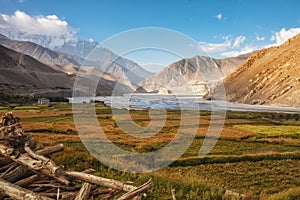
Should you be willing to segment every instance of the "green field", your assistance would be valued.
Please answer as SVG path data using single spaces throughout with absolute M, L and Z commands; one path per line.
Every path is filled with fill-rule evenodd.
M 83 170 L 87 168 L 94 168 L 97 175 L 121 180 L 132 181 L 138 185 L 152 178 L 154 185 L 145 199 L 171 199 L 171 189 L 175 189 L 177 199 L 238 199 L 237 197 L 227 194 L 229 190 L 243 195 L 245 199 L 300 199 L 300 123 L 297 119 L 279 112 L 280 120 L 273 120 L 274 113 L 227 112 L 225 124 L 221 136 L 208 156 L 199 159 L 198 154 L 210 122 L 210 112 L 202 112 L 194 117 L 199 118 L 200 122 L 197 133 L 192 144 L 180 158 L 169 166 L 153 172 L 138 174 L 117 171 L 102 164 L 90 155 L 80 140 L 73 121 L 71 104 L 57 103 L 50 107 L 34 105 L 26 106 L 0 107 L 0 113 L 11 111 L 20 118 L 26 132 L 33 135 L 37 139 L 39 146 L 47 146 L 62 142 L 66 147 L 65 151 L 54 155 L 53 158 L 57 164 L 63 165 L 67 168 L 75 170 Z M 119 129 L 116 120 L 123 120 L 112 115 L 110 108 L 97 103 L 96 110 L 99 123 L 110 140 L 122 148 L 129 151 L 147 152 L 159 149 L 170 142 L 174 137 L 180 124 L 180 111 L 167 111 L 168 117 L 165 125 L 155 137 L 148 139 L 137 139 L 133 137 L 129 137 Z M 150 123 L 149 114 L 147 110 L 130 111 L 132 119 L 138 124 L 144 126 Z M 186 127 L 187 133 L 190 127 Z

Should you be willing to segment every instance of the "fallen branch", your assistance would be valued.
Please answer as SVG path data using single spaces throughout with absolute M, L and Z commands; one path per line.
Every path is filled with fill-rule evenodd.
M 27 143 L 26 142 L 24 149 L 28 154 L 31 157 L 39 161 L 41 161 L 41 164 L 43 168 L 47 168 L 53 175 L 58 176 L 62 174 L 63 168 L 60 166 L 56 166 L 56 165 L 52 160 L 41 155 L 39 155 L 33 152 Z
M 106 187 L 117 189 L 121 189 L 125 191 L 131 191 L 137 188 L 137 187 L 134 186 L 123 182 L 111 179 L 104 178 L 81 172 L 66 171 L 65 174 L 66 175 L 70 177 L 74 178 L 87 182 L 92 183 Z
M 2 179 L 0 179 L 0 192 L 7 195 L 13 199 L 16 200 L 53 200 L 45 196 L 38 194 L 35 193 L 29 190 L 23 188 L 19 186 L 17 186 Z
M 39 176 L 37 175 L 33 175 L 29 177 L 28 177 L 17 182 L 14 184 L 22 187 L 25 187 L 29 185 L 37 180 L 38 180 Z
M 117 199 L 120 200 L 127 200 L 132 198 L 147 191 L 147 190 L 151 188 L 152 184 L 152 180 L 150 179 L 149 181 L 137 188 L 125 194 L 119 198 Z
M 118 194 L 123 190 L 120 189 L 117 189 L 113 190 L 105 196 L 102 200 L 108 200 Z
M 172 189 L 171 191 L 172 195 L 172 199 L 175 200 L 176 200 L 175 191 L 175 189 Z
M 28 169 L 25 167 L 21 165 L 19 166 L 18 167 L 3 175 L 2 175 L 1 179 L 2 178 L 7 181 L 12 182 L 14 182 L 25 176 L 28 172 Z
M 88 200 L 90 196 L 92 185 L 93 184 L 88 183 L 84 183 L 77 195 L 75 199 L 76 200 Z
M 60 152 L 64 150 L 64 145 L 62 144 L 58 144 L 58 145 L 47 147 L 43 149 L 39 150 L 35 152 L 36 154 L 45 156 L 49 156 L 55 153 Z
M 36 154 L 27 146 L 23 148 L 27 151 L 27 154 L 20 154 L 16 157 L 14 153 L 14 149 L 11 148 L 7 146 L 0 144 L 0 153 L 4 156 L 9 157 L 15 162 L 20 164 L 21 165 L 28 167 L 28 169 L 34 172 L 38 172 L 46 174 L 54 178 L 67 185 L 70 183 L 64 176 L 60 175 L 62 170 L 61 167 L 57 167 L 51 160 L 42 156 Z

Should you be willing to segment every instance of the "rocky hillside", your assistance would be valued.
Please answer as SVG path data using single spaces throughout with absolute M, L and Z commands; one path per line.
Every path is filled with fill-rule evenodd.
M 29 95 L 31 94 L 37 96 L 66 96 L 70 97 L 72 93 L 72 90 L 75 79 L 75 75 L 69 74 L 56 70 L 49 66 L 44 64 L 29 56 L 9 49 L 0 45 L 0 92 L 4 93 Z M 97 95 L 111 95 L 116 84 L 118 83 L 118 79 L 103 72 L 97 88 Z M 83 91 L 89 88 L 93 81 L 86 78 L 89 73 L 96 74 L 93 72 L 83 71 L 80 78 L 84 84 Z M 119 88 L 122 88 L 121 93 L 126 93 L 134 91 L 131 87 L 125 85 L 121 82 Z
M 69 70 L 71 66 L 79 66 L 83 63 L 85 66 L 89 66 L 98 68 L 108 73 L 120 78 L 131 82 L 136 84 L 144 80 L 153 74 L 145 70 L 140 66 L 136 63 L 132 61 L 118 56 L 111 51 L 105 48 L 100 47 L 98 42 L 92 41 L 84 41 L 80 40 L 76 41 L 71 41 L 65 44 L 61 47 L 55 47 L 55 51 L 32 42 L 26 41 L 13 40 L 5 36 L 0 34 L 0 45 L 4 46 L 8 48 L 16 51 L 30 56 L 45 64 L 50 65 L 57 70 L 66 71 L 66 65 Z M 88 56 L 92 51 L 92 55 Z
M 89 66 L 93 66 L 99 68 L 107 73 L 108 73 L 125 80 L 130 81 L 135 84 L 139 83 L 147 78 L 152 75 L 152 73 L 144 69 L 136 63 L 132 61 L 117 55 L 108 49 L 101 47 L 98 42 L 91 40 L 84 41 L 82 40 L 75 41 L 70 41 L 66 43 L 60 47 L 55 47 L 56 51 L 62 52 L 68 55 L 73 55 L 73 57 L 67 56 L 77 61 L 79 57 L 83 59 L 79 61 L 84 64 L 82 65 Z M 74 59 L 74 55 L 78 57 Z
M 143 81 L 153 74 L 152 73 L 144 69 L 136 63 L 132 61 L 117 55 L 111 51 L 107 49 L 100 46 L 98 46 L 93 49 L 91 49 L 91 53 L 86 57 L 83 63 L 83 65 L 88 66 L 93 66 L 99 68 L 107 73 L 111 74 L 122 79 L 131 81 L 132 83 L 137 84 Z
M 4 46 L 15 51 L 28 55 L 43 63 L 48 64 L 59 65 L 64 66 L 68 65 L 79 66 L 79 63 L 73 59 L 69 58 L 63 54 L 62 53 L 58 53 L 47 48 L 45 48 L 39 45 L 32 42 L 27 41 L 23 41 L 13 40 L 5 36 L 0 34 L 0 45 Z
M 248 57 L 253 53 L 246 53 L 248 54 L 243 54 L 236 57 L 225 58 L 223 59 L 214 59 L 214 60 L 218 66 L 223 76 L 224 77 L 225 77 L 230 74 L 234 72 L 242 63 L 248 59 Z
M 289 40 L 281 46 L 273 47 L 261 50 L 255 53 L 233 73 L 224 80 L 224 84 L 227 94 L 228 101 L 240 102 L 250 104 L 261 104 L 300 107 L 300 35 L 297 35 Z M 220 89 L 218 85 L 212 92 L 215 97 Z
M 230 73 L 232 73 L 240 64 L 246 60 L 249 54 L 245 54 L 234 58 L 218 59 L 214 59 L 209 57 L 201 56 L 197 56 L 190 58 L 183 59 L 170 65 L 157 74 L 153 75 L 141 84 L 147 91 L 152 92 L 156 92 L 166 94 L 170 93 L 185 94 L 192 94 L 203 95 L 207 92 L 209 88 L 221 79 Z

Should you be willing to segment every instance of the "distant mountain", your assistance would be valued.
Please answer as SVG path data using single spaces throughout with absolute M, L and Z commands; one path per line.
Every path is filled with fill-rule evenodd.
M 5 93 L 24 95 L 47 96 L 53 97 L 54 96 L 58 96 L 71 97 L 73 86 L 76 76 L 71 74 L 64 73 L 38 61 L 30 56 L 17 52 L 0 45 L 0 92 Z M 113 93 L 117 95 L 132 92 L 136 89 L 128 86 L 119 81 L 118 78 L 111 76 L 98 70 L 98 75 L 100 72 L 101 76 L 96 93 L 98 95 L 111 95 L 117 83 L 119 89 Z M 94 84 L 93 79 L 88 79 L 88 75 L 98 76 L 93 70 L 89 72 L 90 68 L 85 68 L 85 71 L 80 71 L 79 81 L 82 81 L 82 93 L 86 92 Z
M 75 42 L 71 41 L 66 43 L 60 47 L 56 47 L 55 50 L 61 52 L 65 53 L 69 55 L 75 55 L 82 58 L 83 65 L 88 66 L 92 66 L 97 67 L 108 73 L 123 79 L 131 81 L 135 84 L 139 83 L 147 78 L 152 75 L 152 73 L 144 69 L 136 63 L 132 61 L 117 55 L 111 51 L 107 49 L 100 46 L 98 42 L 91 40 L 85 41 L 79 40 Z
M 223 77 L 225 77 L 230 74 L 234 72 L 238 67 L 250 57 L 253 52 L 245 54 L 243 54 L 236 57 L 232 57 L 220 59 L 214 59 L 214 60 L 218 66 L 222 73 Z
M 145 81 L 141 83 L 141 86 L 149 92 L 156 92 L 166 94 L 170 93 L 185 94 L 192 94 L 203 95 L 216 83 L 221 79 L 227 75 L 235 70 L 241 63 L 245 61 L 249 54 L 232 58 L 220 59 L 216 59 L 208 57 L 202 56 L 196 56 L 192 58 L 186 58 L 172 64 L 165 68 L 160 72 L 150 77 Z
M 5 36 L 0 34 L 0 45 L 4 46 L 15 51 L 28 55 L 34 58 L 43 63 L 48 64 L 65 66 L 68 65 L 79 66 L 79 63 L 73 59 L 69 58 L 63 54 L 59 53 L 56 52 L 44 47 L 34 43 L 33 42 L 25 41 L 12 40 Z
M 227 93 L 227 97 L 228 101 L 238 102 L 250 104 L 261 104 L 274 105 L 298 107 L 300 106 L 300 34 L 299 34 L 280 46 L 265 49 L 258 51 L 255 53 L 233 73 L 226 78 L 223 82 Z M 217 86 L 208 96 L 212 96 L 216 97 L 221 86 Z
M 25 41 L 13 40 L 5 36 L 0 34 L 0 44 L 8 48 L 30 56 L 46 64 L 62 66 L 80 66 L 82 63 L 86 66 L 98 67 L 104 71 L 122 79 L 130 81 L 137 84 L 149 77 L 152 73 L 144 69 L 136 63 L 130 60 L 120 57 L 109 50 L 101 47 L 98 42 L 91 40 L 86 40 L 86 41 L 78 39 L 69 40 L 60 45 L 54 46 L 52 45 L 53 41 L 46 37 L 35 35 L 31 35 L 26 37 L 16 36 L 17 38 L 31 40 Z M 87 56 L 92 52 L 95 56 Z M 37 44 L 29 41 L 34 41 L 39 42 Z M 54 47 L 51 49 L 46 47 Z
M 99 45 L 99 43 L 91 39 L 87 40 L 82 40 L 79 39 L 75 40 L 71 40 L 66 42 L 60 46 L 55 46 L 53 49 L 53 50 L 69 54 L 70 55 L 75 55 L 80 57 L 84 59 L 86 57 L 87 57 L 90 52 Z

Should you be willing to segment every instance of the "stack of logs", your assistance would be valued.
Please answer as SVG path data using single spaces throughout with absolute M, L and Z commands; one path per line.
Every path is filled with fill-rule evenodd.
M 121 200 L 132 199 L 137 200 L 146 195 L 145 192 L 150 188 L 152 184 L 151 180 L 138 187 L 132 185 L 132 182 L 123 182 L 111 179 L 104 178 L 93 175 L 94 170 L 90 169 L 81 172 L 67 171 L 61 166 L 57 166 L 51 159 L 51 155 L 57 152 L 63 151 L 64 148 L 62 144 L 41 149 L 36 149 L 36 144 L 34 138 L 30 135 L 24 134 L 21 124 L 19 119 L 13 116 L 11 112 L 2 116 L 2 123 L 0 119 L 0 199 L 18 199 L 22 200 L 26 199 L 30 200 L 71 199 L 82 200 L 101 199 L 105 200 L 110 199 L 116 199 Z

